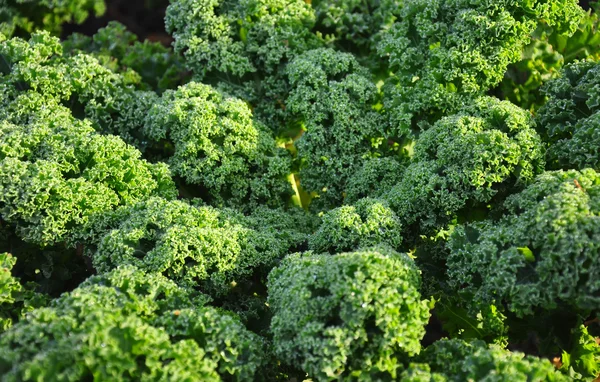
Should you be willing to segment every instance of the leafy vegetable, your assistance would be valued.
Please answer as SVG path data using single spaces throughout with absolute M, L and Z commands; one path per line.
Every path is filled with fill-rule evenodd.
M 274 316 L 271 324 L 276 352 L 282 359 L 323 380 L 327 379 L 355 377 L 363 379 L 376 378 L 396 378 L 404 359 L 419 352 L 420 344 L 429 315 L 430 302 L 422 299 L 419 293 L 420 278 L 414 262 L 406 255 L 384 248 L 375 248 L 335 255 L 297 254 L 287 258 L 281 265 L 273 270 L 269 277 L 269 303 L 273 310 Z
M 456 227 L 450 239 L 450 256 L 448 260 L 448 273 L 452 286 L 476 305 L 484 303 L 504 304 L 519 316 L 533 314 L 536 308 L 547 310 L 559 309 L 563 307 L 582 312 L 596 309 L 598 305 L 598 284 L 596 275 L 600 270 L 597 254 L 598 237 L 596 221 L 598 217 L 598 192 L 599 176 L 595 171 L 588 169 L 580 172 L 574 171 L 547 172 L 539 176 L 534 183 L 521 192 L 509 197 L 504 205 L 508 213 L 498 222 L 487 221 Z
M 10 381 L 52 380 L 253 381 L 593 381 L 600 378 L 600 187 L 600 121 L 598 4 L 591 4 L 587 13 L 573 0 L 142 0 L 107 2 L 100 0 L 0 0 L 0 379 Z M 121 13 L 125 5 L 144 12 Z M 152 20 L 165 18 L 164 30 Z
M 139 379 L 167 379 L 179 377 L 220 381 L 219 374 L 233 376 L 249 381 L 261 362 L 260 344 L 255 335 L 248 332 L 232 317 L 202 305 L 203 297 L 194 297 L 160 275 L 146 274 L 133 267 L 121 267 L 113 272 L 91 278 L 74 291 L 55 300 L 50 307 L 37 309 L 16 325 L 0 339 L 0 369 L 5 378 L 13 380 L 27 378 L 65 378 L 78 379 L 89 378 L 134 380 Z

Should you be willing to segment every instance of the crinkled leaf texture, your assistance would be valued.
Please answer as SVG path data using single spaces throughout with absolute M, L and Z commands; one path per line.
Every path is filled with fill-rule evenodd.
M 217 381 L 227 377 L 242 381 L 251 381 L 263 358 L 260 339 L 245 329 L 234 317 L 210 307 L 203 307 L 208 298 L 198 295 L 194 296 L 162 276 L 143 272 L 134 267 L 125 266 L 100 276 L 93 276 L 72 292 L 65 294 L 53 302 L 50 307 L 35 310 L 4 334 L 0 339 L 0 370 L 5 380 L 13 381 L 27 379 L 56 379 L 79 380 L 89 378 L 97 380 L 172 380 L 176 379 Z
M 422 300 L 419 292 L 420 274 L 412 259 L 405 254 L 399 254 L 385 246 L 335 255 L 307 253 L 290 255 L 270 273 L 268 286 L 269 296 L 268 300 L 273 312 L 271 327 L 276 354 L 284 361 L 302 369 L 317 380 L 329 380 L 337 378 L 355 378 L 359 380 L 383 379 L 395 379 L 402 368 L 402 362 L 420 351 L 420 341 L 425 332 L 424 327 L 428 321 L 431 305 L 428 300 Z
M 521 192 L 509 197 L 505 203 L 506 214 L 500 221 L 486 221 L 457 227 L 449 240 L 448 276 L 455 290 L 475 306 L 483 304 L 507 305 L 508 309 L 520 316 L 533 314 L 538 308 L 548 311 L 567 308 L 583 314 L 600 306 L 600 259 L 597 255 L 600 243 L 600 176 L 593 169 L 581 170 L 546 172 L 537 177 L 534 183 Z

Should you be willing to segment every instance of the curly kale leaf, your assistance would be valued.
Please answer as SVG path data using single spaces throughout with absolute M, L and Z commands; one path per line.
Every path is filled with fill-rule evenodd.
M 407 355 L 417 354 L 420 349 L 420 341 L 424 334 L 424 327 L 429 318 L 430 302 L 422 299 L 419 292 L 420 278 L 417 267 L 409 256 L 384 248 L 376 248 L 336 255 L 296 254 L 287 258 L 269 274 L 269 304 L 274 312 L 271 327 L 276 354 L 284 361 L 303 370 L 316 380 L 329 380 L 338 378 L 393 379 L 397 376 Z
M 239 1 L 217 0 L 176 0 L 167 8 L 166 23 L 167 31 L 173 35 L 175 51 L 183 54 L 187 66 L 194 74 L 197 80 L 217 86 L 229 93 L 243 99 L 251 104 L 258 118 L 275 131 L 285 131 L 291 122 L 285 104 L 289 86 L 283 72 L 285 65 L 302 52 L 322 46 L 322 42 L 311 30 L 315 21 L 311 6 L 303 0 L 243 0 Z
M 486 205 L 503 189 L 511 190 L 515 187 L 526 184 L 543 170 L 543 148 L 539 137 L 533 128 L 529 113 L 507 102 L 488 97 L 483 97 L 476 100 L 461 113 L 443 118 L 420 136 L 415 146 L 412 162 L 400 176 L 400 180 L 384 197 L 398 216 L 402 224 L 414 234 L 431 234 L 443 227 L 455 218 L 459 212 L 469 205 Z
M 82 118 L 86 117 L 94 122 L 94 128 L 102 133 L 117 134 L 127 142 L 142 150 L 146 148 L 147 142 L 139 133 L 149 109 L 159 98 L 154 92 L 141 90 L 139 74 L 130 75 L 115 73 L 101 63 L 96 57 L 82 53 L 63 54 L 63 48 L 59 40 L 45 32 L 35 32 L 28 41 L 15 38 L 0 43 L 0 62 L 5 64 L 0 82 L 5 94 L 0 99 L 5 109 L 17 98 L 25 93 L 35 92 L 45 99 L 51 98 L 69 108 L 75 117 Z M 13 108 L 11 115 L 6 116 L 5 110 L 0 111 L 0 115 L 16 123 L 21 119 L 21 109 Z
M 302 0 L 247 0 L 237 1 L 215 0 L 206 1 L 196 0 L 176 0 L 167 8 L 166 23 L 167 30 L 175 39 L 174 49 L 184 54 L 188 66 L 200 80 L 211 75 L 227 74 L 240 77 L 248 73 L 263 73 L 276 71 L 282 61 L 288 60 L 299 53 L 308 50 L 316 37 L 309 32 L 315 21 L 311 6 Z
M 499 222 L 488 221 L 457 227 L 449 239 L 448 273 L 451 286 L 474 307 L 492 304 L 506 307 L 518 316 L 530 315 L 540 310 L 549 311 L 567 309 L 585 314 L 590 310 L 597 309 L 600 303 L 600 261 L 597 255 L 600 241 L 599 223 L 600 201 L 600 177 L 593 169 L 578 171 L 547 172 L 536 178 L 535 182 L 520 193 L 510 196 L 505 203 L 507 214 Z
M 361 167 L 365 159 L 372 156 L 385 136 L 385 125 L 383 117 L 372 106 L 377 102 L 378 90 L 370 79 L 368 73 L 351 54 L 337 52 L 331 49 L 316 49 L 308 52 L 296 58 L 287 68 L 291 89 L 287 104 L 288 109 L 302 122 L 304 133 L 296 143 L 301 164 L 300 173 L 301 183 L 305 190 L 317 193 L 319 197 L 312 202 L 321 207 L 329 207 L 341 204 L 343 193 L 349 178 Z
M 91 277 L 79 287 L 55 300 L 50 307 L 35 310 L 4 334 L 0 339 L 0 373 L 10 381 L 26 378 L 79 379 L 89 378 L 119 380 L 169 380 L 181 378 L 216 381 L 222 378 L 249 381 L 262 363 L 261 339 L 249 332 L 233 317 L 209 307 L 201 307 L 206 301 L 205 297 L 192 295 L 160 275 L 145 273 L 133 267 L 125 266 L 100 276 Z
M 458 109 L 472 97 L 482 95 L 501 81 L 508 65 L 519 60 L 524 47 L 529 43 L 531 34 L 539 23 L 545 23 L 556 28 L 559 33 L 574 33 L 583 13 L 575 0 L 502 1 L 498 2 L 454 0 L 416 0 L 404 2 L 395 13 L 399 16 L 395 23 L 383 33 L 378 49 L 380 56 L 388 60 L 392 75 L 385 88 L 384 106 L 391 115 L 392 123 L 398 134 L 411 134 L 427 128 L 439 118 Z
M 304 245 L 308 235 L 297 231 L 302 228 L 293 224 L 309 219 L 275 210 L 263 210 L 261 214 L 269 214 L 278 221 L 272 227 L 266 226 L 256 227 L 258 222 L 265 224 L 266 220 L 259 215 L 244 216 L 231 210 L 219 210 L 212 207 L 195 207 L 181 201 L 169 201 L 159 198 L 149 198 L 134 205 L 121 208 L 112 213 L 97 216 L 96 220 L 91 222 L 85 236 L 89 244 L 87 250 L 97 271 L 104 272 L 124 264 L 134 265 L 144 270 L 160 273 L 182 286 L 196 288 L 214 296 L 224 296 L 236 289 L 243 289 L 252 285 L 251 277 L 256 273 L 266 274 L 276 263 L 292 249 Z
M 76 33 L 72 34 L 62 43 L 65 56 L 74 56 L 80 53 L 87 53 L 92 55 L 106 67 L 113 72 L 121 74 L 126 78 L 139 76 L 142 82 L 132 79 L 140 87 L 144 90 L 156 90 L 161 92 L 167 89 L 174 88 L 183 83 L 187 76 L 182 59 L 179 55 L 174 54 L 172 50 L 157 42 L 144 41 L 139 43 L 136 35 L 127 30 L 125 26 L 115 21 L 110 21 L 106 27 L 100 29 L 91 37 Z
M 431 372 L 432 381 L 507 381 L 567 381 L 568 379 L 558 372 L 551 363 L 547 360 L 525 355 L 523 353 L 507 351 L 496 345 L 487 345 L 482 341 L 467 342 L 454 339 L 442 339 L 429 346 L 426 350 L 415 359 L 417 363 L 410 366 L 409 370 L 419 369 L 423 372 Z M 429 381 L 426 377 L 424 380 Z
M 170 198 L 175 197 L 175 188 L 165 164 L 151 164 L 140 158 L 140 152 L 124 143 L 119 137 L 98 135 L 87 120 L 77 120 L 70 115 L 69 111 L 54 102 L 36 97 L 36 93 L 25 93 L 15 101 L 14 109 L 32 112 L 26 124 L 15 124 L 5 121 L 0 122 L 0 211 L 4 220 L 16 224 L 19 235 L 27 241 L 43 245 L 49 245 L 66 240 L 87 222 L 91 215 L 108 211 L 118 206 L 133 203 L 153 195 L 158 195 Z
M 362 166 L 357 170 L 355 174 L 351 175 L 346 185 L 344 202 L 352 204 L 363 198 L 370 197 L 375 198 L 379 198 L 391 189 L 397 183 L 403 172 L 406 166 L 407 161 L 391 156 L 377 157 L 364 160 Z
M 272 206 L 280 206 L 285 204 L 292 193 L 292 189 L 286 178 L 291 171 L 291 158 L 285 149 L 277 147 L 275 140 L 264 126 L 254 120 L 251 110 L 245 102 L 201 83 L 192 82 L 173 90 L 166 91 L 160 100 L 149 110 L 143 129 L 145 136 L 154 142 L 166 140 L 172 144 L 174 152 L 167 160 L 174 174 L 184 179 L 186 183 L 199 186 L 206 191 L 205 199 L 214 205 L 244 205 L 249 208 L 260 203 Z
M 311 4 L 314 10 L 316 21 L 315 29 L 324 35 L 328 42 L 333 41 L 340 50 L 354 52 L 360 60 L 370 60 L 376 55 L 375 48 L 381 31 L 390 27 L 396 18 L 395 11 L 400 8 L 400 0 L 339 0 L 335 1 L 319 0 L 312 0 Z
M 316 233 L 310 237 L 309 248 L 317 253 L 329 252 L 333 254 L 381 244 L 385 244 L 397 250 L 402 242 L 401 231 L 401 225 L 396 215 L 387 205 L 385 201 L 375 199 L 365 198 L 352 205 L 342 206 L 329 211 L 323 216 L 321 225 Z
M 564 66 L 559 77 L 548 82 L 543 86 L 542 90 L 549 98 L 547 102 L 539 111 L 536 117 L 538 128 L 545 141 L 549 143 L 547 154 L 548 169 L 583 169 L 589 167 L 600 169 L 600 155 L 598 149 L 600 142 L 597 132 L 600 121 L 600 83 L 598 79 L 600 72 L 600 65 L 592 61 L 583 61 Z

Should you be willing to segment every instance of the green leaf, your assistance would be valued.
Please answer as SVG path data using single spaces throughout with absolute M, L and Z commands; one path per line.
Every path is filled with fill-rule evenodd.
M 529 262 L 535 262 L 535 257 L 532 251 L 527 247 L 518 247 L 517 250 L 524 256 L 526 261 Z

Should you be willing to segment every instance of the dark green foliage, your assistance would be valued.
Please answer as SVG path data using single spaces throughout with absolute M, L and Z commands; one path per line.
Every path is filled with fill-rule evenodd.
M 547 172 L 539 176 L 534 183 L 523 191 L 508 198 L 505 204 L 507 215 L 497 222 L 488 221 L 457 227 L 450 238 L 450 255 L 448 259 L 448 274 L 455 291 L 474 306 L 493 304 L 506 307 L 519 316 L 534 314 L 537 309 L 548 310 L 566 309 L 584 314 L 600 306 L 600 259 L 597 255 L 600 238 L 598 215 L 600 211 L 600 176 L 589 168 L 580 172 L 570 171 Z
M 414 155 L 411 163 L 399 177 L 399 182 L 383 197 L 389 200 L 390 206 L 397 214 L 402 224 L 412 229 L 411 235 L 418 233 L 431 235 L 454 219 L 461 210 L 470 205 L 485 207 L 500 191 L 525 184 L 543 170 L 543 151 L 540 138 L 532 127 L 532 122 L 529 113 L 507 102 L 484 96 L 474 101 L 460 113 L 440 120 L 431 128 L 422 134 L 414 147 Z M 468 211 L 473 215 L 477 210 L 471 206 Z M 478 219 L 477 215 L 463 218 Z
M 598 89 L 599 84 L 600 64 L 590 61 L 584 61 L 565 66 L 561 72 L 560 77 L 546 83 L 542 90 L 549 98 L 547 103 L 540 109 L 537 118 L 538 128 L 546 141 L 550 144 L 547 154 L 547 168 L 552 169 L 583 169 L 589 167 L 600 169 L 600 140 L 598 133 L 600 126 L 600 93 Z
M 292 88 L 287 103 L 288 109 L 299 118 L 303 126 L 304 133 L 296 143 L 298 156 L 301 160 L 300 175 L 304 189 L 318 194 L 318 198 L 312 200 L 318 208 L 340 205 L 343 198 L 343 192 L 350 177 L 362 166 L 362 162 L 376 151 L 380 145 L 384 145 L 385 127 L 384 118 L 372 108 L 377 101 L 378 92 L 365 69 L 361 67 L 352 55 L 338 52 L 331 49 L 320 49 L 310 51 L 298 57 L 286 68 Z
M 583 12 L 574 0 L 120 0 L 107 2 L 107 16 L 74 25 L 103 10 L 104 0 L 0 0 L 0 381 L 392 381 L 436 382 L 593 380 L 600 377 L 600 178 L 600 116 L 598 15 Z M 155 20 L 165 17 L 166 33 Z
M 399 0 L 339 0 L 335 1 L 319 0 L 312 0 L 311 2 L 317 20 L 316 29 L 325 35 L 327 41 L 332 40 L 342 51 L 353 50 L 360 56 L 367 56 L 374 53 L 372 45 L 376 42 L 378 34 L 382 29 L 389 28 L 395 19 L 394 11 L 401 6 Z
M 317 253 L 329 252 L 333 254 L 381 244 L 385 244 L 397 250 L 402 242 L 400 222 L 394 212 L 390 210 L 385 201 L 375 199 L 365 198 L 352 205 L 343 206 L 329 211 L 323 217 L 318 231 L 310 237 L 309 248 Z
M 600 169 L 600 138 L 598 134 L 600 130 L 600 113 L 595 113 L 589 117 L 581 120 L 572 126 L 572 134 L 569 138 L 561 139 L 550 145 L 547 152 L 548 169 L 571 169 L 582 169 L 589 168 Z
M 214 296 L 226 295 L 236 288 L 243 290 L 251 286 L 251 278 L 255 272 L 266 274 L 289 250 L 301 246 L 308 238 L 295 223 L 309 222 L 308 218 L 275 210 L 268 211 L 261 209 L 257 216 L 246 217 L 230 210 L 221 211 L 211 207 L 194 207 L 182 201 L 169 201 L 159 198 L 150 198 L 136 204 L 118 209 L 114 213 L 101 216 L 91 223 L 84 241 L 93 243 L 87 249 L 95 268 L 101 273 L 125 264 L 134 265 L 143 270 L 162 274 L 182 286 L 195 288 Z M 273 227 L 259 226 L 252 220 L 265 221 L 260 214 L 269 214 L 279 222 Z
M 396 21 L 382 36 L 378 49 L 380 55 L 388 60 L 393 75 L 388 81 L 385 91 L 384 105 L 391 117 L 393 127 L 400 133 L 418 132 L 448 113 L 453 113 L 471 98 L 482 94 L 499 83 L 502 79 L 508 65 L 519 60 L 523 49 L 530 41 L 530 35 L 541 22 L 556 28 L 558 33 L 571 34 L 575 31 L 583 13 L 574 0 L 498 1 L 416 0 L 404 2 L 394 13 L 399 16 Z
M 444 291 L 448 293 L 442 296 L 440 301 L 436 301 L 435 315 L 443 321 L 443 329 L 449 334 L 450 338 L 471 340 L 476 339 L 483 340 L 488 343 L 493 343 L 503 348 L 508 345 L 508 334 L 509 328 L 506 315 L 504 315 L 502 310 L 493 305 L 483 306 L 476 313 L 462 307 L 465 303 L 450 291 Z
M 208 307 L 202 307 L 207 298 L 200 296 L 193 296 L 160 275 L 147 274 L 133 267 L 122 267 L 110 273 L 92 277 L 75 290 L 52 302 L 51 307 L 34 310 L 0 338 L 0 372 L 6 380 L 37 379 L 57 379 L 80 380 L 90 378 L 101 380 L 221 380 L 218 375 L 235 380 L 250 380 L 262 362 L 260 339 L 243 328 L 235 318 Z
M 31 311 L 36 308 L 43 306 L 47 303 L 47 297 L 37 293 L 33 290 L 35 286 L 31 284 L 23 285 L 20 280 L 12 275 L 11 271 L 17 260 L 15 257 L 8 253 L 0 253 L 0 334 L 12 326 L 14 322 L 24 317 L 26 313 Z
M 121 73 L 126 77 L 139 75 L 142 82 L 139 86 L 160 91 L 175 87 L 183 82 L 186 76 L 183 66 L 183 61 L 180 56 L 173 54 L 172 50 L 165 47 L 159 43 L 146 41 L 139 42 L 136 35 L 129 31 L 120 23 L 111 21 L 105 28 L 101 28 L 92 38 L 81 34 L 72 34 L 63 43 L 65 55 L 73 56 L 79 53 L 88 53 L 93 55 L 106 67 L 115 73 Z
M 377 157 L 364 160 L 362 166 L 349 178 L 346 186 L 344 203 L 353 203 L 365 197 L 379 197 L 392 188 L 401 178 L 405 167 L 405 163 L 394 157 Z
M 28 289 L 53 298 L 76 287 L 92 273 L 91 265 L 83 255 L 80 247 L 76 248 L 67 248 L 67 244 L 63 243 L 42 248 L 37 245 L 23 241 L 16 233 L 15 227 L 0 220 L 0 252 L 8 252 L 16 259 L 16 263 L 11 270 L 11 274 L 20 280 L 21 284 L 25 285 Z
M 597 88 L 597 78 L 598 64 L 591 61 L 584 61 L 565 66 L 560 77 L 548 82 L 544 87 L 544 92 L 549 96 L 549 100 L 537 115 L 537 120 L 540 130 L 545 133 L 544 138 L 552 142 L 572 136 L 572 129 L 577 122 L 590 116 L 596 111 L 600 101 L 600 95 Z
M 292 194 L 292 189 L 286 178 L 291 170 L 291 157 L 285 149 L 277 147 L 271 133 L 261 123 L 254 120 L 250 108 L 241 100 L 227 95 L 207 85 L 191 82 L 174 91 L 170 90 L 166 91 L 159 102 L 152 106 L 148 113 L 143 130 L 146 137 L 157 144 L 164 144 L 164 139 L 173 146 L 173 153 L 167 160 L 174 174 L 184 179 L 187 184 L 197 185 L 207 193 L 201 196 L 213 205 L 243 205 L 247 208 L 255 207 L 259 203 L 274 206 L 284 205 Z
M 419 371 L 423 374 L 432 371 L 431 381 L 454 381 L 458 382 L 467 381 L 567 381 L 568 379 L 557 372 L 549 361 L 530 356 L 526 356 L 522 353 L 506 351 L 495 345 L 487 345 L 482 341 L 465 342 L 460 340 L 441 339 L 430 346 L 416 359 L 424 364 L 411 365 L 412 373 Z M 419 379 L 423 381 L 429 381 L 429 379 Z
M 429 316 L 430 302 L 422 299 L 419 292 L 420 276 L 414 262 L 406 255 L 384 248 L 375 248 L 337 255 L 295 254 L 285 259 L 269 276 L 269 303 L 274 315 L 271 325 L 276 353 L 282 360 L 303 370 L 317 380 L 329 380 L 339 378 L 351 378 L 361 380 L 394 379 L 402 369 L 402 363 L 408 356 L 419 353 L 420 343 Z
M 321 222 L 319 218 L 299 208 L 290 208 L 286 209 L 282 208 L 274 209 L 263 206 L 259 206 L 246 216 L 231 209 L 226 209 L 222 210 L 228 217 L 231 221 L 261 233 L 268 237 L 271 235 L 277 238 L 277 243 L 270 244 L 278 248 L 282 252 L 292 253 L 305 249 L 308 239 L 308 235 L 314 233 Z
M 82 24 L 91 14 L 97 16 L 104 14 L 106 7 L 104 0 L 3 0 L 0 3 L 0 33 L 7 36 L 27 34 L 39 28 L 46 30 L 54 34 L 59 34 L 63 23 Z

